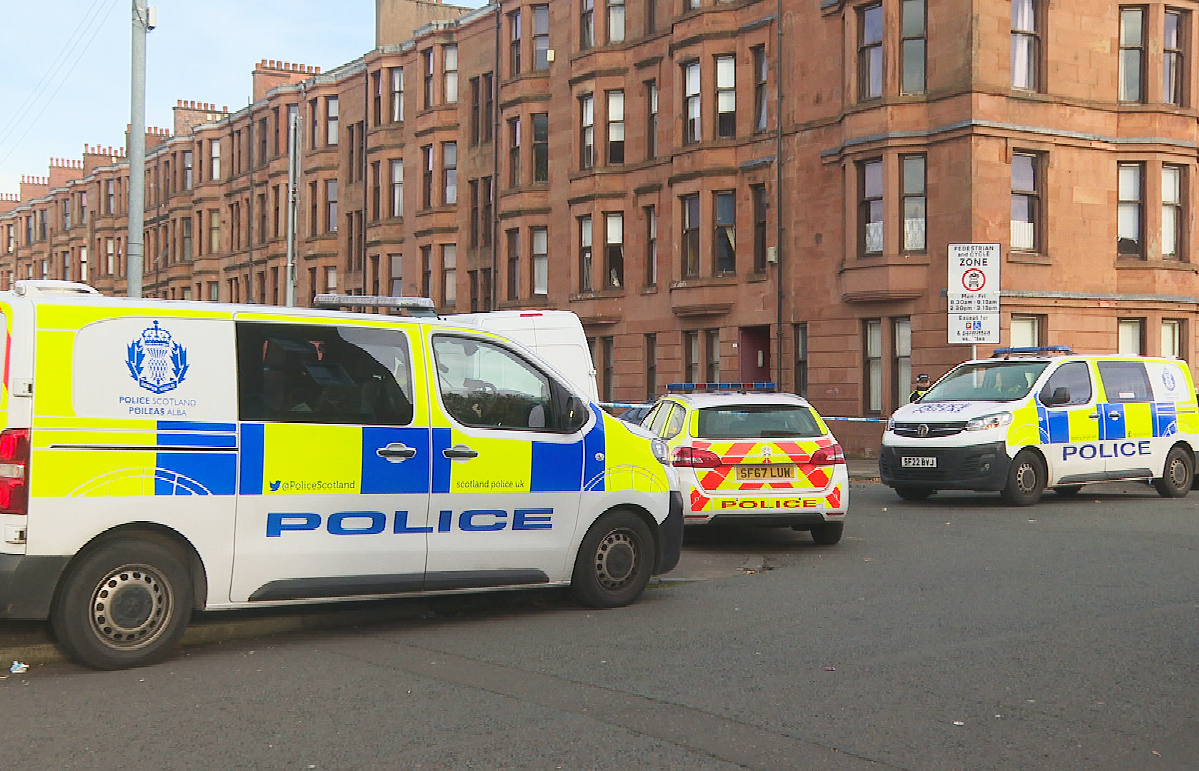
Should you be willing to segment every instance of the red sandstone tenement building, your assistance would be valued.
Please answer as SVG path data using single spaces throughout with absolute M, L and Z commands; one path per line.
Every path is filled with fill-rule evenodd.
M 1190 0 L 1122 6 L 1093 0 L 563 0 L 497 3 L 472 11 L 415 0 L 378 0 L 376 49 L 331 70 L 264 59 L 253 72 L 253 104 L 240 110 L 181 100 L 171 128 L 147 133 L 145 293 L 162 297 L 278 303 L 283 301 L 287 219 L 287 127 L 290 114 L 301 118 L 296 248 L 300 305 L 319 292 L 429 295 L 443 311 L 552 307 L 577 311 L 592 338 L 604 397 L 638 402 L 676 380 L 779 380 L 784 388 L 804 392 L 827 415 L 884 417 L 907 397 L 913 372 L 939 374 L 971 352 L 969 346 L 947 344 L 946 256 L 949 243 L 999 243 L 1002 257 L 1002 344 L 1070 344 L 1078 350 L 1176 354 L 1192 361 L 1199 282 L 1194 259 L 1199 84 L 1195 64 L 1199 3 Z M 127 166 L 120 151 L 88 146 L 81 161 L 53 161 L 48 176 L 23 178 L 19 200 L 0 196 L 0 282 L 43 277 L 85 280 L 105 292 L 122 293 Z M 849 447 L 876 445 L 878 425 L 846 423 L 837 432 Z

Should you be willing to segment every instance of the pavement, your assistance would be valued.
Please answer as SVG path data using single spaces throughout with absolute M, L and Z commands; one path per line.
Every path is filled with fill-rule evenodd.
M 197 614 L 192 620 L 181 644 L 187 646 L 217 643 L 229 640 L 254 638 L 289 632 L 344 628 L 445 613 L 438 599 L 409 598 L 400 600 L 369 601 L 330 605 L 294 606 L 248 611 L 222 611 Z M 65 658 L 55 644 L 47 622 L 0 620 L 0 678 L 4 678 L 15 661 L 32 667 L 63 662 Z M 685 549 L 680 563 L 672 573 L 652 580 L 661 584 L 700 580 L 711 577 L 698 559 L 691 559 Z M 848 458 L 847 463 L 850 479 L 859 482 L 878 482 L 877 458 Z M 496 595 L 469 595 L 467 599 L 457 599 L 452 607 L 461 612 L 466 605 L 485 603 L 499 606 L 512 599 L 500 599 L 504 594 L 521 595 L 515 592 Z M 529 602 L 523 598 L 516 602 Z

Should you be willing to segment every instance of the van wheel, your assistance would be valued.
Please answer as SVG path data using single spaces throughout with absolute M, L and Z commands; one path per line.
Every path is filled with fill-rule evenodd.
M 1025 506 L 1037 503 L 1043 492 L 1047 475 L 1042 461 L 1036 453 L 1028 450 L 1022 450 L 1016 456 L 1010 465 L 1006 484 L 1001 493 L 1003 500 L 1010 505 Z
M 932 495 L 935 491 L 929 488 L 902 485 L 894 487 L 896 494 L 902 499 L 908 501 L 921 501 L 926 499 Z
M 812 526 L 810 530 L 811 536 L 816 545 L 829 546 L 837 544 L 842 538 L 844 527 L 844 522 L 826 522 L 826 523 Z
M 1072 497 L 1078 494 L 1084 486 L 1075 484 L 1076 485 L 1060 485 L 1052 488 L 1056 495 L 1064 497 Z
M 1186 496 L 1191 489 L 1194 473 L 1194 460 L 1191 452 L 1183 447 L 1175 446 L 1167 454 L 1162 477 L 1153 480 L 1154 487 L 1162 497 L 1177 498 Z
M 572 595 L 582 604 L 597 608 L 619 607 L 634 602 L 648 584 L 653 566 L 653 537 L 648 527 L 641 518 L 629 511 L 617 510 L 604 515 L 591 528 L 583 540 L 576 559 L 571 586 Z
M 163 544 L 142 539 L 129 539 L 100 544 L 71 567 L 58 591 L 50 619 L 57 641 L 70 658 L 89 667 L 108 670 L 145 665 L 164 658 L 183 635 L 190 615 L 192 587 L 188 571 L 179 555 Z

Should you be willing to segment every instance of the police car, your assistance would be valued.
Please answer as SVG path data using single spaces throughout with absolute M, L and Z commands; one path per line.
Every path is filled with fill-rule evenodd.
M 635 601 L 653 574 L 671 570 L 679 559 L 683 527 L 678 483 L 664 444 L 609 416 L 542 358 L 493 331 L 438 320 L 320 310 L 103 297 L 90 287 L 62 282 L 17 282 L 14 292 L 0 292 L 0 314 L 6 333 L 0 400 L 0 619 L 49 619 L 58 642 L 74 660 L 100 669 L 133 666 L 163 658 L 182 634 L 191 611 L 507 588 L 568 586 L 583 604 L 607 608 Z
M 761 525 L 785 525 L 810 532 L 816 544 L 833 545 L 840 541 L 849 504 L 848 476 L 844 453 L 821 418 L 804 397 L 777 392 L 773 383 L 672 384 L 641 425 L 667 442 L 674 466 L 679 470 L 686 525 L 736 522 Z
M 992 358 L 963 362 L 940 379 L 917 403 L 901 407 L 891 416 L 882 440 L 880 476 L 902 499 L 921 500 L 939 490 L 999 491 L 1009 505 L 1028 505 L 1038 501 L 1047 487 L 1064 496 L 1076 494 L 1087 483 L 1135 480 L 1150 482 L 1163 497 L 1184 497 L 1192 487 L 1199 436 L 1199 410 L 1188 366 L 1181 360 L 1127 355 L 1075 355 L 1068 347 L 996 348 Z

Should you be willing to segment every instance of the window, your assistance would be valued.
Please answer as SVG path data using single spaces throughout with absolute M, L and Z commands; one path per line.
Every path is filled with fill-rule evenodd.
M 615 372 L 614 341 L 612 336 L 599 337 L 600 349 L 600 366 L 602 374 L 601 392 L 600 396 L 603 401 L 610 403 L 613 399 Z
M 646 159 L 650 160 L 656 157 L 658 152 L 657 122 L 658 118 L 658 89 L 655 80 L 646 81 L 646 97 L 647 101 L 646 110 L 647 119 L 646 132 Z
M 863 322 L 863 347 L 864 351 L 863 384 L 864 407 L 867 412 L 876 413 L 881 412 L 882 408 L 882 330 L 881 319 L 870 319 Z
M 912 382 L 911 371 L 911 326 L 910 317 L 892 319 L 893 343 L 892 374 L 892 404 L 898 406 L 908 401 L 909 393 L 907 389 Z
M 684 12 L 698 9 L 701 4 L 701 0 L 683 0 L 683 8 Z
M 568 410 L 555 410 L 554 404 L 562 395 L 562 389 L 546 375 L 517 355 L 495 343 L 445 334 L 433 336 L 433 349 L 436 366 L 440 374 L 438 381 L 441 400 L 450 416 L 460 423 L 470 426 L 511 430 L 572 431 Z M 502 384 L 502 395 L 497 397 L 492 384 Z
M 71 208 L 71 201 L 68 199 L 63 199 L 60 203 L 60 227 L 64 230 L 68 230 L 72 227 Z
M 645 286 L 657 286 L 657 264 L 658 260 L 657 247 L 657 223 L 656 210 L 654 206 L 644 206 L 646 229 Z
M 715 218 L 715 226 L 713 236 L 714 267 L 716 275 L 736 273 L 735 226 L 736 203 L 734 191 L 721 191 L 714 194 Z
M 806 322 L 793 325 L 795 353 L 794 384 L 794 392 L 803 396 L 807 396 L 808 386 L 808 331 Z
M 623 270 L 624 262 L 624 238 L 623 213 L 609 213 L 605 215 L 606 225 L 605 262 L 604 266 L 605 286 L 609 288 L 619 288 L 623 286 L 624 278 Z
M 1118 320 L 1118 353 L 1125 354 L 1144 355 L 1144 332 L 1145 326 L 1143 318 L 1127 318 Z
M 457 203 L 457 142 L 442 142 L 443 191 L 443 204 L 450 205 Z
M 485 73 L 481 79 L 481 83 L 483 107 L 481 133 L 482 141 L 486 143 L 492 141 L 493 137 L 495 117 L 494 102 L 494 79 L 492 73 Z
M 382 124 L 382 100 L 383 96 L 382 71 L 376 71 L 371 73 L 372 113 L 373 126 L 378 126 Z
M 220 140 L 209 140 L 210 156 L 210 180 L 216 181 L 220 180 L 221 146 Z
M 1186 349 L 1183 340 L 1184 321 L 1180 319 L 1163 319 L 1161 323 L 1161 338 L 1160 355 L 1164 357 L 1183 358 Z
M 607 91 L 607 163 L 611 165 L 624 164 L 625 129 L 624 122 L 624 90 Z
M 371 222 L 377 222 L 380 218 L 382 207 L 381 199 L 382 195 L 382 173 L 381 162 L 376 161 L 370 164 L 370 182 L 371 194 L 370 198 L 371 212 Z
M 533 130 L 533 182 L 548 182 L 549 176 L 548 151 L 548 136 L 549 132 L 548 113 L 532 114 Z
M 684 196 L 680 198 L 680 205 L 682 217 L 682 274 L 684 278 L 695 277 L 699 276 L 699 227 L 700 213 L 699 194 Z
M 533 46 L 534 70 L 546 70 L 549 66 L 549 58 L 548 54 L 549 46 L 549 5 L 533 5 L 532 9 L 533 15 Z
M 657 29 L 657 10 L 658 0 L 644 0 L 645 16 L 645 30 L 646 34 L 655 32 Z
M 426 145 L 421 147 L 422 159 L 422 209 L 429 209 L 432 205 L 432 190 L 434 166 L 433 153 L 433 149 L 432 145 Z
M 479 143 L 480 133 L 480 112 L 481 108 L 480 99 L 480 79 L 477 77 L 469 79 L 469 87 L 471 103 L 470 124 L 470 146 L 474 146 Z
M 580 169 L 586 170 L 594 167 L 594 98 L 592 94 L 586 94 L 580 97 Z
M 1059 389 L 1064 389 L 1068 400 L 1054 406 L 1066 406 L 1086 404 L 1090 401 L 1092 393 L 1092 386 L 1087 362 L 1067 362 L 1054 371 L 1042 389 L 1038 397 L 1043 404 L 1048 402 Z
M 1145 55 L 1144 8 L 1120 7 L 1119 49 L 1119 101 L 1144 102 L 1144 59 Z
M 580 4 L 579 31 L 579 46 L 580 50 L 592 48 L 594 40 L 594 0 L 579 0 Z
M 390 81 L 390 90 L 391 122 L 400 122 L 404 120 L 404 67 L 389 67 Z
M 766 132 L 768 123 L 768 104 L 767 89 L 768 67 L 764 46 L 757 46 L 752 49 L 755 84 L 754 89 L 754 133 Z
M 427 245 L 420 247 L 421 271 L 421 296 L 431 299 L 432 263 L 432 247 Z
M 456 266 L 457 244 L 443 244 L 441 248 L 442 266 L 441 289 L 441 295 L 443 299 L 443 308 L 452 309 L 456 303 Z
M 858 17 L 859 28 L 858 45 L 858 100 L 867 100 L 881 97 L 883 77 L 883 52 L 882 47 L 883 21 L 882 4 L 877 4 L 860 9 Z
M 684 142 L 688 144 L 700 141 L 701 137 L 700 72 L 699 62 L 691 62 L 681 66 L 683 70 L 684 106 Z
M 393 159 L 389 161 L 390 177 L 390 203 L 389 216 L 394 217 L 404 217 L 404 204 L 403 187 L 404 179 L 402 159 Z
M 336 232 L 338 225 L 338 180 L 325 180 L 325 187 L 326 215 L 326 232 Z
M 339 101 L 337 97 L 328 97 L 326 100 L 326 145 L 337 145 L 339 140 Z
M 478 217 L 479 211 L 478 180 L 469 180 L 468 183 L 470 203 L 469 230 L 469 235 L 468 242 L 469 248 L 474 249 L 478 246 Z
M 519 300 L 520 295 L 519 277 L 520 251 L 520 234 L 518 229 L 511 229 L 506 231 L 507 270 L 507 298 L 511 301 Z
M 1142 206 L 1144 166 L 1140 163 L 1119 163 L 1118 168 L 1118 197 L 1117 228 L 1118 232 L 1117 253 L 1118 257 L 1140 258 L 1144 255 L 1143 244 L 1143 210 Z
M 644 334 L 644 346 L 645 356 L 644 361 L 646 401 L 653 401 L 657 392 L 657 366 L 658 356 L 655 333 Z
M 1190 15 L 1183 11 L 1167 9 L 1164 16 L 1163 57 L 1163 102 L 1180 106 L 1184 105 L 1185 93 L 1186 58 L 1184 52 L 1188 30 L 1185 22 Z
M 1010 325 L 1009 344 L 1014 347 L 1036 347 L 1042 345 L 1043 337 L 1042 332 L 1044 327 L 1041 316 L 1029 315 L 1020 315 L 1012 314 Z
M 519 187 L 521 179 L 520 154 L 521 146 L 521 126 L 520 117 L 508 119 L 509 150 L 508 155 L 508 181 L 509 187 Z
M 388 425 L 408 425 L 413 417 L 412 371 L 406 335 L 398 330 L 320 325 L 236 323 L 240 417 L 243 421 Z
M 902 225 L 904 252 L 923 252 L 926 248 L 926 157 L 922 155 L 901 156 L 903 220 Z
M 579 292 L 586 292 L 592 291 L 593 287 L 592 277 L 593 251 L 592 217 L 588 215 L 578 217 L 579 231 Z
M 315 150 L 318 145 L 318 99 L 313 98 L 309 100 L 308 106 L 310 133 L 310 147 Z
M 704 350 L 705 382 L 715 383 L 720 381 L 720 354 L 719 333 L 718 329 L 703 330 Z
M 763 184 L 751 185 L 751 195 L 753 204 L 754 222 L 753 273 L 765 273 L 767 258 L 767 223 L 768 203 L 766 186 Z
M 1012 156 L 1011 177 L 1011 249 L 1025 251 L 1038 251 L 1040 247 L 1041 212 L 1039 174 L 1039 157 L 1033 154 L 1017 153 Z
M 492 240 L 493 186 L 493 181 L 492 177 L 485 177 L 481 179 L 480 189 L 482 200 L 481 225 L 482 229 L 482 244 L 485 248 L 491 246 Z
M 608 11 L 607 20 L 607 34 L 609 43 L 619 43 L 625 41 L 625 0 L 607 0 L 607 7 Z
M 860 199 L 859 206 L 860 235 L 859 247 L 862 255 L 880 254 L 883 249 L 883 164 L 881 159 L 858 163 Z
M 736 82 L 735 59 L 731 55 L 715 57 L 716 81 L 716 111 L 717 115 L 716 134 L 720 137 L 736 137 Z
M 421 54 L 423 79 L 422 102 L 422 107 L 426 109 L 432 107 L 434 103 L 434 66 L 433 53 L 432 49 L 425 49 Z
M 183 190 L 192 190 L 194 185 L 193 166 L 193 153 L 190 149 L 182 152 L 183 172 Z M 111 186 L 112 182 L 108 180 L 109 189 L 108 187 L 107 215 L 112 213 L 111 192 Z
M 509 33 L 509 74 L 512 78 L 521 73 L 521 50 L 522 46 L 521 11 L 518 9 L 507 14 Z
M 220 251 L 220 222 L 219 211 L 215 209 L 209 209 L 208 214 L 209 229 L 208 236 L 208 254 L 215 254 Z M 315 189 L 315 182 L 313 186 Z
M 683 332 L 684 366 L 684 382 L 702 382 L 700 378 L 700 339 L 698 330 Z
M 458 102 L 458 50 L 457 45 L 444 45 L 442 49 L 443 57 L 443 98 L 445 103 L 449 104 Z
M 104 214 L 111 215 L 116 213 L 115 194 L 115 180 L 105 180 L 104 210 Z M 190 151 L 185 152 L 185 158 L 190 159 Z
M 905 94 L 923 94 L 926 88 L 925 77 L 926 57 L 925 0 L 903 0 L 902 7 L 901 74 L 901 92 Z
M 532 294 L 537 295 L 548 295 L 548 229 L 544 227 L 532 227 L 531 234 L 532 253 L 531 257 L 532 277 Z
M 1182 196 L 1184 173 L 1182 167 L 1174 165 L 1162 165 L 1162 228 L 1161 239 L 1162 259 L 1173 260 L 1181 260 L 1182 250 L 1181 238 L 1184 232 L 1184 222 L 1182 212 Z

